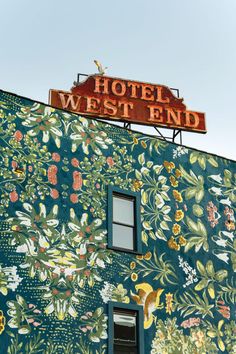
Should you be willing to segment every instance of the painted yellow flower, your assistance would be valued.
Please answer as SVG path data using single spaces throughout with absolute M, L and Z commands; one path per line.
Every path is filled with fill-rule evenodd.
M 179 238 L 179 242 L 180 246 L 185 246 L 187 244 L 187 240 L 181 235 Z
M 138 277 L 137 273 L 132 273 L 131 276 L 131 280 L 135 282 L 137 281 Z
M 175 221 L 177 222 L 183 219 L 184 217 L 184 213 L 181 209 L 177 209 L 179 210 L 176 210 L 175 215 Z
M 180 246 L 176 241 L 172 235 L 171 238 L 168 240 L 167 244 L 169 248 L 174 250 L 178 251 L 180 250 Z
M 200 330 L 199 331 L 193 332 L 192 335 L 193 341 L 194 341 L 197 348 L 201 348 L 204 345 L 205 339 L 204 333 Z
M 175 223 L 172 228 L 172 233 L 173 231 L 174 235 L 178 235 L 181 231 L 181 226 L 180 225 Z
M 181 202 L 183 201 L 181 193 L 176 190 L 173 190 L 173 195 L 176 201 Z
M 173 308 L 173 294 L 169 292 L 170 293 L 168 293 L 165 295 L 166 305 L 165 309 L 167 314 L 171 315 Z
M 6 324 L 5 318 L 2 311 L 0 309 L 0 335 L 1 335 L 5 328 L 5 322 Z
M 143 258 L 143 255 L 138 255 L 137 254 L 136 259 L 141 260 L 143 260 L 144 256 Z
M 169 180 L 170 178 L 170 182 L 173 187 L 177 187 L 178 186 L 178 182 L 174 176 L 170 176 Z
M 133 188 L 135 191 L 139 191 L 141 188 L 143 184 L 143 182 L 138 180 L 134 180 L 133 183 Z
M 150 260 L 152 256 L 152 253 L 150 251 L 148 252 L 144 255 L 144 259 L 146 260 Z
M 133 139 L 134 144 L 137 145 L 138 144 L 138 140 L 135 136 Z
M 136 266 L 136 262 L 132 261 L 130 264 L 130 268 L 131 270 L 135 269 Z

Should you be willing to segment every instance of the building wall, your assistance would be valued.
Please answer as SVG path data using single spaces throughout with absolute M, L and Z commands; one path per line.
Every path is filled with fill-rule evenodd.
M 34 353 L 39 350 L 44 353 L 107 353 L 107 329 L 108 301 L 116 301 L 131 304 L 140 303 L 144 308 L 144 323 L 145 353 L 235 353 L 235 307 L 236 291 L 234 274 L 236 270 L 235 233 L 236 164 L 232 161 L 199 151 L 169 143 L 138 133 L 130 132 L 121 128 L 54 109 L 42 104 L 1 91 L 0 96 L 0 125 L 1 153 L 0 186 L 1 190 L 0 213 L 0 353 Z M 136 255 L 107 249 L 107 185 L 141 193 L 141 212 L 143 255 Z

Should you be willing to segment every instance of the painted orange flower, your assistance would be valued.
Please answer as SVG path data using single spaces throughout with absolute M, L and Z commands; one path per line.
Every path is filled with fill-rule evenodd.
M 166 169 L 168 173 L 171 173 L 174 168 L 175 168 L 175 164 L 172 162 L 164 161 L 164 163 L 163 164 Z
M 176 169 L 175 172 L 175 176 L 178 178 L 182 176 L 182 172 L 178 169 Z
M 173 195 L 176 201 L 181 202 L 183 201 L 181 193 L 176 190 L 173 190 Z
M 170 182 L 173 187 L 177 187 L 178 186 L 178 182 L 174 176 L 170 176 L 169 180 L 170 178 Z

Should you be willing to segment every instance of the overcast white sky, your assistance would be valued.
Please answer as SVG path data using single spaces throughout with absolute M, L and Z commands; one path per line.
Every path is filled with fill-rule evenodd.
M 124 78 L 161 84 L 178 88 L 188 109 L 205 112 L 208 132 L 206 135 L 183 132 L 183 144 L 236 160 L 236 111 L 235 107 L 236 95 L 236 0 L 151 0 L 147 1 L 135 0 L 103 0 L 97 1 L 63 0 L 0 0 L 1 17 L 0 24 L 1 41 L 0 46 L 0 88 L 24 96 L 47 103 L 49 88 L 68 90 L 79 72 L 90 74 L 96 72 L 93 60 L 98 59 L 109 68 L 108 75 Z

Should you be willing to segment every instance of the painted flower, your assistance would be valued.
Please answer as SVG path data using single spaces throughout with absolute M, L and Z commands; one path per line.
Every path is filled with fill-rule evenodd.
M 74 171 L 73 174 L 73 183 L 72 188 L 76 191 L 81 189 L 83 184 L 82 176 L 81 172 L 77 171 Z
M 14 291 L 16 290 L 22 280 L 17 273 L 17 268 L 16 266 L 8 267 L 2 267 L 0 263 L 0 293 L 1 293 L 6 296 L 7 295 L 9 290 Z
M 192 338 L 197 348 L 200 348 L 204 346 L 205 341 L 205 337 L 204 333 L 200 330 L 196 330 L 198 331 L 193 331 L 192 334 Z
M 171 315 L 171 314 L 173 311 L 173 294 L 169 292 L 169 294 L 168 292 L 165 296 L 166 305 L 165 309 L 167 314 Z
M 59 193 L 57 189 L 51 189 L 50 192 L 50 194 L 53 199 L 57 199 L 59 197 Z
M 136 266 L 136 262 L 132 261 L 130 264 L 130 268 L 131 270 L 135 269 Z
M 171 185 L 174 187 L 178 187 L 179 182 L 178 182 L 174 176 L 170 176 L 170 179 L 169 177 Z
M 2 310 L 0 310 L 0 335 L 1 335 L 5 328 L 6 320 L 3 314 Z
M 135 282 L 137 281 L 138 277 L 137 273 L 132 273 L 131 276 L 131 280 Z
M 74 204 L 78 203 L 78 195 L 74 193 L 73 192 L 70 196 L 70 201 Z
M 9 196 L 10 198 L 11 203 L 12 202 L 16 202 L 18 199 L 18 194 L 15 190 L 11 192 L 10 192 Z
M 163 164 L 168 173 L 171 173 L 174 168 L 175 168 L 175 164 L 172 162 L 164 161 L 164 163 Z
M 143 182 L 139 180 L 134 180 L 133 183 L 133 190 L 136 191 L 140 191 L 141 188 L 143 184 Z
M 72 158 L 71 161 L 72 166 L 77 168 L 78 166 L 79 168 L 79 160 L 76 158 Z
M 61 158 L 60 155 L 60 154 L 54 152 L 53 154 L 52 152 L 52 160 L 56 162 L 59 162 Z
M 23 139 L 23 135 L 21 131 L 19 130 L 17 130 L 14 134 L 15 139 L 19 142 L 20 141 Z
M 108 157 L 107 157 L 106 161 L 109 166 L 112 167 L 115 163 L 112 157 L 110 156 Z
M 177 209 L 179 210 L 176 210 L 175 215 L 175 220 L 176 222 L 181 221 L 184 217 L 184 213 L 181 209 Z
M 44 143 L 48 143 L 50 136 L 54 139 L 57 147 L 59 148 L 61 143 L 60 139 L 63 135 L 61 130 L 59 129 L 61 126 L 61 122 L 58 114 L 54 108 L 50 107 L 46 107 L 43 105 L 38 103 L 34 103 L 31 107 L 24 107 L 20 109 L 22 110 L 16 114 L 23 120 L 22 125 L 27 126 L 25 127 L 32 128 L 26 133 L 31 136 L 35 137 L 42 134 L 42 139 Z
M 98 122 L 94 121 L 80 117 L 79 119 L 80 123 L 75 123 L 71 126 L 73 133 L 69 136 L 72 140 L 72 152 L 75 152 L 81 144 L 84 153 L 87 155 L 89 154 L 89 148 L 98 155 L 102 155 L 102 149 L 108 149 L 108 145 L 113 143 L 112 139 L 108 138 L 107 134 L 100 128 Z
M 172 233 L 173 231 L 174 235 L 178 235 L 181 231 L 181 226 L 180 225 L 175 223 L 172 228 Z
M 176 190 L 173 190 L 173 195 L 176 201 L 178 202 L 182 202 L 183 200 L 181 193 Z

